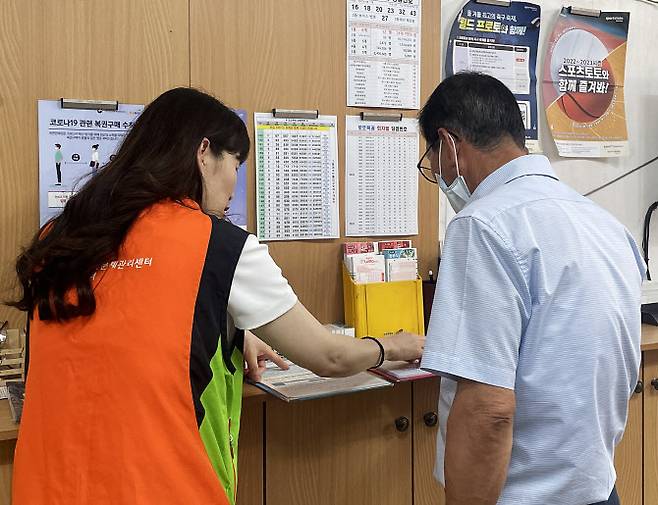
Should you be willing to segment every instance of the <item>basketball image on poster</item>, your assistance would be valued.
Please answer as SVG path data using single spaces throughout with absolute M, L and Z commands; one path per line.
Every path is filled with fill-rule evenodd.
M 607 60 L 608 52 L 602 42 L 594 35 L 588 31 L 576 28 L 568 31 L 558 39 L 551 60 L 551 77 L 561 95 L 557 102 L 561 110 L 572 120 L 583 123 L 592 122 L 599 119 L 608 109 L 612 102 L 614 86 L 614 77 L 611 73 L 610 65 Z M 571 60 L 585 62 L 597 62 L 590 72 L 594 83 L 600 88 L 597 93 L 596 85 L 591 92 L 588 91 L 591 86 L 587 82 L 581 89 L 577 80 L 573 88 L 569 90 L 569 66 L 564 64 Z M 566 85 L 562 84 L 562 88 L 566 87 L 566 91 L 560 89 L 560 80 L 568 79 Z M 575 68 L 576 77 L 589 69 L 585 68 L 580 72 Z M 600 70 L 594 78 L 594 71 L 599 65 L 600 61 Z
M 627 150 L 627 135 L 624 104 L 624 82 L 626 47 L 629 19 L 629 13 L 579 12 L 575 9 L 563 7 L 548 44 L 548 53 L 544 63 L 543 95 L 548 122 L 560 155 L 567 157 L 604 157 L 623 156 Z

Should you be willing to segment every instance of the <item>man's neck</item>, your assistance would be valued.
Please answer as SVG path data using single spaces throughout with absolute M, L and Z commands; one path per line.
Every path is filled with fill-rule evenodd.
M 482 151 L 477 153 L 474 157 L 469 175 L 470 183 L 473 184 L 473 189 L 477 187 L 488 176 L 499 168 L 513 160 L 527 154 L 527 150 L 522 149 L 515 145 L 505 145 L 490 151 Z

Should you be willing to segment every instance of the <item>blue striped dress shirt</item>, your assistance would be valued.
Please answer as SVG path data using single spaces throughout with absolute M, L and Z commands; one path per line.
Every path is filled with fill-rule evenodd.
M 583 505 L 607 500 L 615 483 L 614 450 L 623 433 L 627 417 L 629 398 L 637 383 L 640 358 L 640 294 L 645 268 L 639 249 L 629 232 L 611 215 L 558 180 L 547 158 L 535 154 L 514 159 L 491 174 L 476 188 L 469 203 L 448 226 L 422 366 L 442 376 L 439 409 L 439 429 L 435 475 L 444 484 L 444 458 L 447 421 L 459 378 L 514 390 L 516 401 L 511 458 L 507 480 L 497 505 Z

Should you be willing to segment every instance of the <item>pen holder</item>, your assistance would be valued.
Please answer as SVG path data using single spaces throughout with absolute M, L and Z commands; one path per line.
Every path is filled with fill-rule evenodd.
M 343 264 L 343 287 L 345 320 L 346 324 L 355 328 L 355 337 L 367 336 L 382 337 L 396 332 L 401 329 L 408 332 L 418 334 L 424 334 L 422 280 L 385 282 L 362 284 L 356 284 Z

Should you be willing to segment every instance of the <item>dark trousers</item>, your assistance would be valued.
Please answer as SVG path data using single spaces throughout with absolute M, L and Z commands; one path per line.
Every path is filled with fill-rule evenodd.
M 56 163 L 57 182 L 60 183 L 61 183 L 61 163 Z
M 612 492 L 608 500 L 603 502 L 599 502 L 595 504 L 591 504 L 594 505 L 620 505 L 620 501 L 618 495 L 616 491 L 616 488 L 613 488 Z

